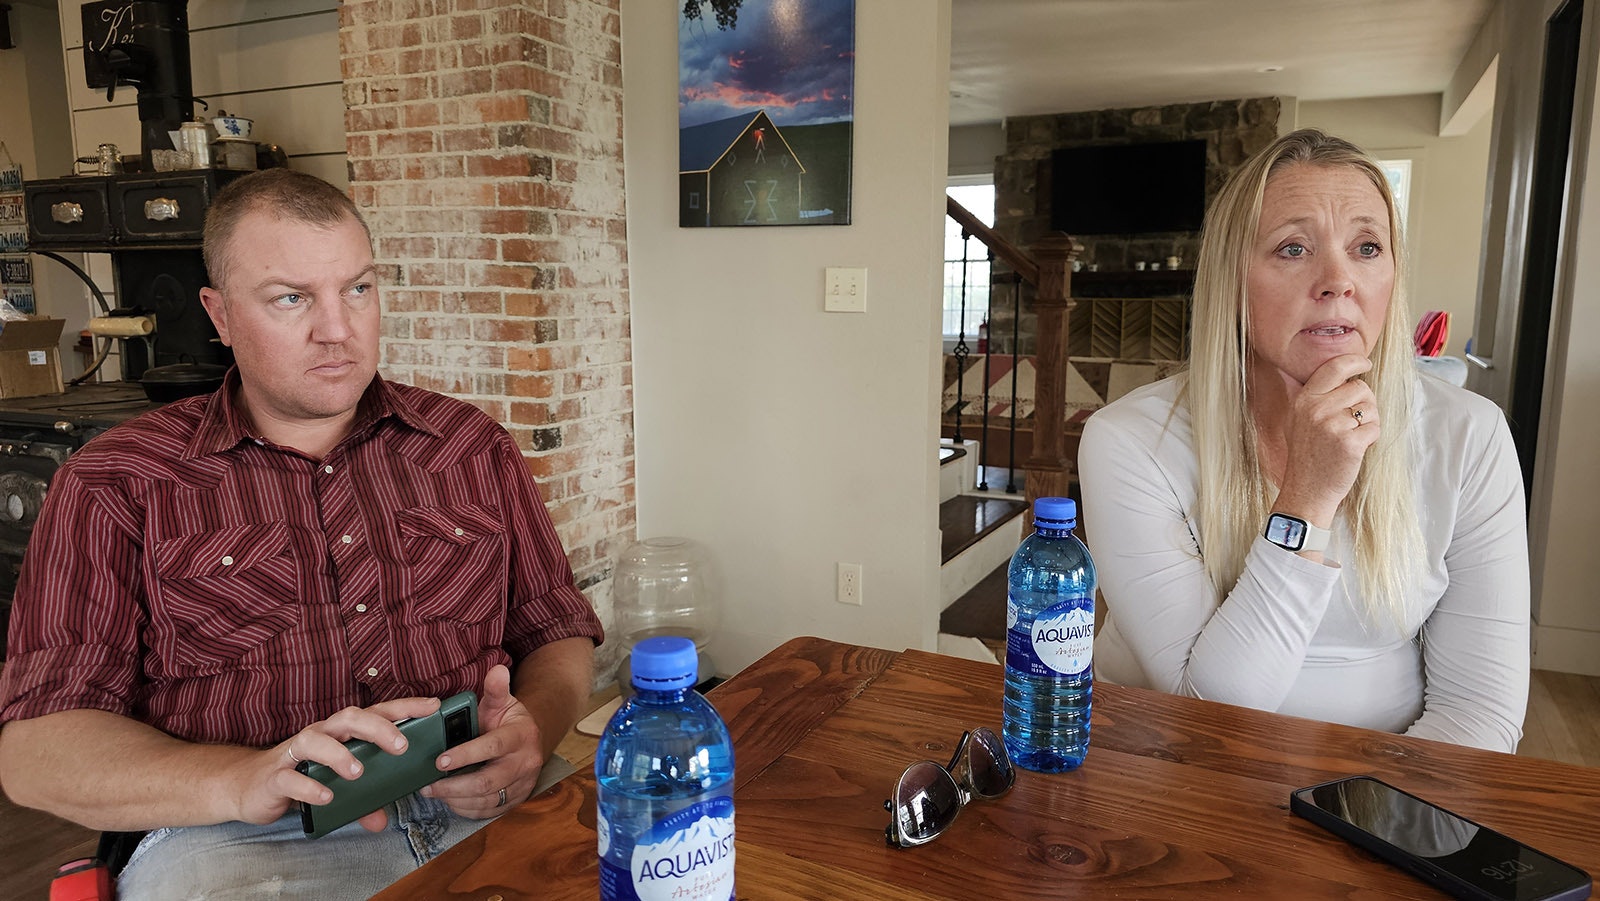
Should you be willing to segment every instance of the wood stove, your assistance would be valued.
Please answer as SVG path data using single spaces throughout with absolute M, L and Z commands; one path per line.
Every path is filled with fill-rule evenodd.
M 160 406 L 147 400 L 140 385 L 120 382 L 76 386 L 63 395 L 0 399 L 0 653 L 4 652 L 9 609 L 22 559 L 53 474 L 68 457 L 91 439 L 115 425 Z
M 102 431 L 155 407 L 137 381 L 150 367 L 187 363 L 231 365 L 231 352 L 221 344 L 198 296 L 208 281 L 200 247 L 206 210 L 221 186 L 247 172 L 211 169 L 155 173 L 151 150 L 172 148 L 168 133 L 194 117 L 185 0 L 93 0 L 82 5 L 85 75 L 89 86 L 113 92 L 121 85 L 136 87 L 142 131 L 141 171 L 29 181 L 23 184 L 30 251 L 106 253 L 111 259 L 118 310 L 154 317 L 153 335 L 121 339 L 122 381 L 68 387 L 63 395 L 0 400 L 0 652 L 17 572 L 52 475 L 69 456 Z
M 221 345 L 199 299 L 199 290 L 208 284 L 200 248 L 206 206 L 224 183 L 247 173 L 229 170 L 195 170 L 186 172 L 129 174 L 28 181 L 24 185 L 30 250 L 79 251 L 111 254 L 118 308 L 155 317 L 156 331 L 149 339 L 127 340 L 122 349 L 122 378 L 136 381 L 148 367 L 181 363 L 229 364 L 232 355 Z

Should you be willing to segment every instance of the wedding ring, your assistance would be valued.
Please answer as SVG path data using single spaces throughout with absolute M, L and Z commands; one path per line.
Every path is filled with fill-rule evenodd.
M 285 750 L 290 758 L 296 766 L 304 762 L 296 756 L 292 749 L 292 746 L 286 746 Z
M 506 790 L 503 788 L 499 790 L 498 797 L 498 806 L 504 807 L 507 803 L 507 799 Z
M 1362 410 L 1353 407 L 1349 410 L 1359 427 L 1363 422 L 1363 418 L 1364 414 Z

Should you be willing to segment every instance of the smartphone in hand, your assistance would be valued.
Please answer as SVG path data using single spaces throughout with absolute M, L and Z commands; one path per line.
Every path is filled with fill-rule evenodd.
M 301 803 L 302 826 L 307 837 L 318 838 L 446 776 L 435 765 L 436 758 L 445 750 L 478 736 L 477 697 L 469 690 L 442 701 L 439 709 L 430 715 L 395 723 L 407 740 L 405 753 L 394 755 L 365 740 L 350 740 L 344 744 L 363 765 L 362 776 L 348 781 L 325 764 L 307 760 L 300 763 L 297 770 L 328 786 L 333 792 L 332 801 L 321 805 Z
M 1587 873 L 1519 842 L 1369 776 L 1355 776 L 1292 791 L 1290 799 L 1291 811 L 1460 899 L 1472 901 L 1580 901 L 1590 896 L 1591 880 Z

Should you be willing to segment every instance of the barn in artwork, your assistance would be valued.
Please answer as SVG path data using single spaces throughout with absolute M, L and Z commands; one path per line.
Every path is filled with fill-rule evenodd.
M 680 227 L 802 224 L 804 166 L 764 110 L 680 129 Z

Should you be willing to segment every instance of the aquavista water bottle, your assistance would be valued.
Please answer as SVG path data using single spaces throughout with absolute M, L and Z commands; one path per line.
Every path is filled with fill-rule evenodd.
M 603 901 L 728 901 L 734 897 L 734 759 L 731 735 L 715 708 L 697 692 L 697 655 L 695 643 L 686 637 L 660 636 L 642 639 L 631 651 L 631 682 L 635 691 L 610 720 L 596 748 L 595 772 L 598 784 L 598 839 L 600 863 L 600 896 Z
M 1086 546 L 1072 533 L 1077 524 L 1077 504 L 1069 498 L 1040 497 L 1034 503 L 1034 533 L 1024 540 L 1012 557 L 1008 570 L 1007 639 L 1003 720 L 1004 741 L 1015 764 L 1038 772 L 1060 772 L 1080 767 L 1089 749 L 1096 572 Z

